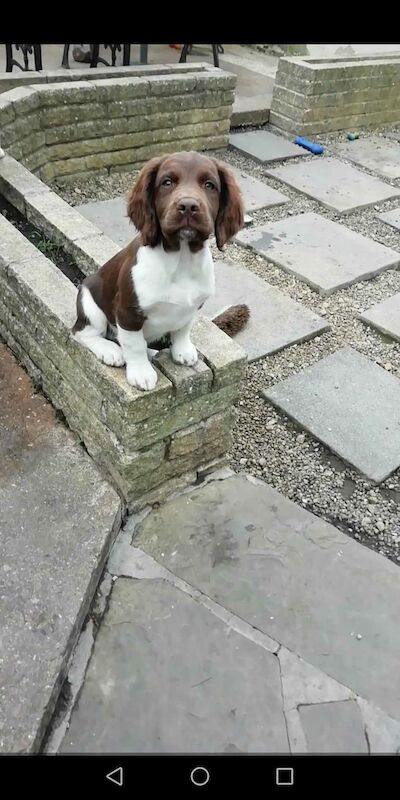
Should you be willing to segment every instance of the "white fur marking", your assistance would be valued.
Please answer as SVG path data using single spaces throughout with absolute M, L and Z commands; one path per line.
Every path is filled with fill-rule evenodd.
M 215 287 L 214 269 L 211 253 L 207 242 L 197 254 L 191 252 L 187 243 L 182 241 L 179 252 L 166 252 L 161 244 L 153 249 L 147 246 L 138 249 L 137 262 L 132 271 L 132 277 L 136 294 L 140 305 L 147 319 L 143 327 L 144 338 L 150 343 L 173 331 L 178 331 L 191 322 L 200 305 L 214 293 Z
M 189 366 L 193 366 L 197 363 L 198 357 L 197 351 L 190 339 L 190 333 L 193 321 L 193 317 L 189 323 L 179 330 L 171 333 L 171 355 L 174 362 Z
M 147 350 L 147 344 L 142 331 L 128 331 L 122 328 L 118 324 L 118 338 L 121 344 L 127 367 L 127 380 L 130 385 L 142 390 L 150 390 L 155 388 L 157 381 L 157 372 L 152 366 L 149 360 Z
M 88 287 L 82 287 L 81 299 L 83 311 L 90 324 L 86 325 L 82 330 L 75 333 L 74 338 L 80 343 L 85 346 L 98 358 L 104 363 L 110 366 L 122 366 L 125 362 L 122 350 L 119 345 L 104 338 L 107 331 L 107 319 L 104 313 L 95 302 Z

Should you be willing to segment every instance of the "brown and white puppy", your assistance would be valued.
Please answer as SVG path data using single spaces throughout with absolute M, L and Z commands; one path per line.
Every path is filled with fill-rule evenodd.
M 144 166 L 128 198 L 128 215 L 140 233 L 133 241 L 104 265 L 97 273 L 86 278 L 79 291 L 77 301 L 77 319 L 73 329 L 74 337 L 105 363 L 114 366 L 126 365 L 128 383 L 142 390 L 154 389 L 158 375 L 150 360 L 155 351 L 148 351 L 148 345 L 169 334 L 171 344 L 171 356 L 176 363 L 193 366 L 198 358 L 196 349 L 190 339 L 190 331 L 197 311 L 214 292 L 214 267 L 208 240 L 214 232 L 219 250 L 243 225 L 243 207 L 239 188 L 233 175 L 225 165 L 212 158 L 195 152 L 182 152 L 153 159 Z M 230 332 L 247 321 L 247 308 L 240 306 L 237 319 L 232 311 L 215 322 Z M 110 331 L 119 343 L 105 338 Z

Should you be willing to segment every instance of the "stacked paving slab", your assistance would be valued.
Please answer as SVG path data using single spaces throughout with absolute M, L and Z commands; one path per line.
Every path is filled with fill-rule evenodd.
M 269 119 L 271 124 L 292 134 L 307 136 L 344 130 L 354 130 L 372 128 L 400 121 L 400 95 L 398 89 L 400 73 L 400 59 L 397 53 L 391 56 L 371 56 L 364 58 L 333 57 L 329 59 L 307 58 L 280 58 L 273 92 Z

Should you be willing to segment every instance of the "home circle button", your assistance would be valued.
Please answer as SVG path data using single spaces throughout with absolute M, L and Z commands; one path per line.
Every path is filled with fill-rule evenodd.
M 199 766 L 195 768 L 191 771 L 190 778 L 193 784 L 197 786 L 204 786 L 209 782 L 210 778 L 210 774 L 208 770 L 204 767 Z

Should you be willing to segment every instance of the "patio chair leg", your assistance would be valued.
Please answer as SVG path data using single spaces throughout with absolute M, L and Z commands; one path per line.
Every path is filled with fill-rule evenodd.
M 213 52 L 214 64 L 215 67 L 219 67 L 219 61 L 218 50 L 218 46 L 215 44 L 213 44 L 212 47 Z
M 63 50 L 62 64 L 60 65 L 64 68 L 68 69 L 70 68 L 69 61 L 69 54 L 70 44 L 65 44 Z
M 179 59 L 179 63 L 186 63 L 186 60 L 189 49 L 192 46 L 189 44 L 184 44 L 182 50 L 181 55 Z
M 39 44 L 35 44 L 34 46 L 33 44 L 34 56 L 35 70 L 37 71 L 41 71 L 42 69 L 42 60 L 41 45 Z

